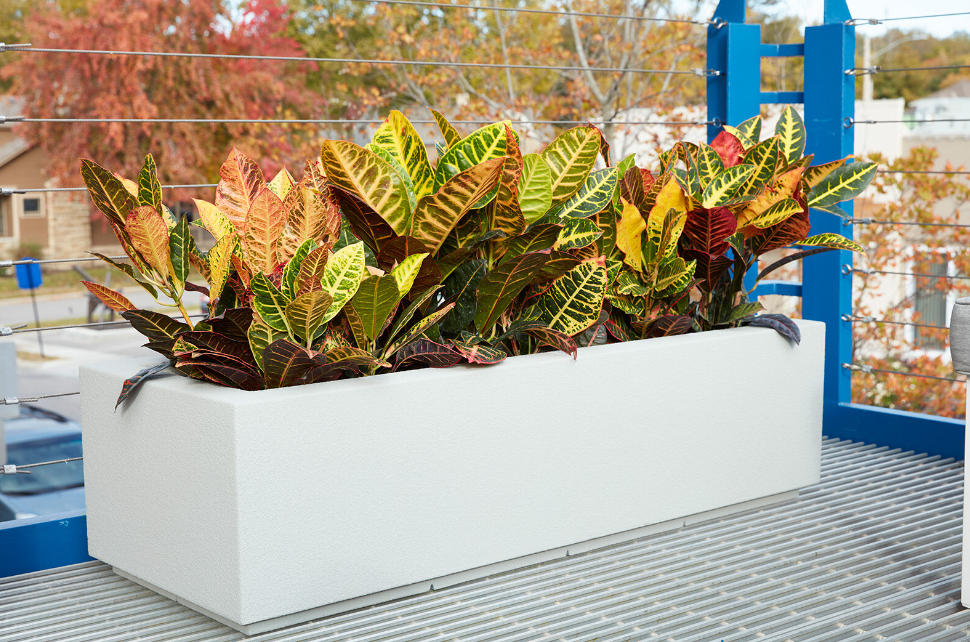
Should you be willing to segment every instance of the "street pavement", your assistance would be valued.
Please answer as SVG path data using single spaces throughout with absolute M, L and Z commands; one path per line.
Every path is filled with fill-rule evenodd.
M 78 368 L 81 364 L 128 357 L 161 356 L 143 347 L 148 340 L 130 327 L 110 326 L 104 329 L 84 328 L 17 333 L 0 341 L 15 341 L 17 348 L 18 396 L 24 397 L 79 390 Z M 39 294 L 38 299 L 38 311 L 43 322 L 55 322 L 62 319 L 76 319 L 87 315 L 88 304 L 86 296 L 74 294 Z M 34 314 L 30 299 L 19 298 L 0 300 L 0 327 L 27 323 L 30 327 L 34 326 Z M 80 399 L 77 395 L 43 400 L 33 404 L 60 413 L 72 419 L 80 420 Z M 154 300 L 139 287 L 124 288 L 122 293 L 138 307 L 159 309 Z M 185 305 L 190 314 L 200 313 L 202 298 L 197 292 L 186 292 Z M 45 359 L 39 359 L 38 334 L 42 337 Z

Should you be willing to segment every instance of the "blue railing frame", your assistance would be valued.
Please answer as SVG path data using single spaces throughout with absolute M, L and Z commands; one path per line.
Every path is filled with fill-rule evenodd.
M 845 70 L 854 67 L 855 33 L 845 22 L 851 18 L 844 0 L 825 0 L 824 25 L 806 28 L 805 44 L 762 45 L 760 25 L 745 24 L 745 0 L 721 0 L 714 15 L 722 24 L 708 28 L 708 68 L 722 71 L 707 80 L 708 118 L 735 125 L 759 113 L 762 103 L 804 103 L 809 153 L 814 153 L 816 163 L 839 159 L 853 153 L 852 132 L 843 126 L 844 118 L 854 116 L 854 77 L 845 75 Z M 852 263 L 851 252 L 833 251 L 804 259 L 803 282 L 763 281 L 755 293 L 801 296 L 804 318 L 826 322 L 826 348 L 823 432 L 828 435 L 964 459 L 964 421 L 850 403 L 851 372 L 840 365 L 852 361 L 852 324 L 842 320 L 842 315 L 851 313 L 852 276 L 842 272 L 842 265 Z M 0 524 L 0 577 L 48 569 L 88 561 L 85 511 L 78 511 Z M 761 59 L 765 57 L 799 57 L 805 56 L 804 92 L 761 92 Z M 846 231 L 840 219 L 825 212 L 811 211 L 813 233 Z M 719 127 L 708 127 L 709 141 L 720 132 Z M 844 208 L 851 214 L 851 203 Z
M 735 125 L 759 113 L 762 104 L 781 103 L 803 103 L 808 140 L 806 153 L 815 154 L 815 164 L 836 160 L 853 154 L 853 132 L 843 124 L 854 115 L 855 77 L 844 72 L 855 67 L 855 32 L 845 0 L 825 0 L 823 25 L 806 27 L 804 44 L 761 44 L 761 25 L 745 23 L 745 0 L 721 0 L 714 14 L 717 24 L 708 27 L 708 68 L 722 71 L 721 75 L 707 78 L 708 119 Z M 842 316 L 852 314 L 852 273 L 843 271 L 843 265 L 852 265 L 853 257 L 849 251 L 832 251 L 803 259 L 802 283 L 767 281 L 760 283 L 755 295 L 780 294 L 802 297 L 802 317 L 826 323 L 823 430 L 826 435 L 961 459 L 965 456 L 965 421 L 851 403 L 851 371 L 841 365 L 852 363 L 853 325 Z M 761 59 L 767 57 L 804 57 L 804 92 L 761 92 Z M 812 234 L 831 232 L 845 234 L 848 229 L 837 215 L 811 210 Z M 709 141 L 721 130 L 716 126 L 708 126 Z M 752 270 L 746 281 L 751 287 L 756 270 Z M 852 204 L 842 206 L 852 216 Z

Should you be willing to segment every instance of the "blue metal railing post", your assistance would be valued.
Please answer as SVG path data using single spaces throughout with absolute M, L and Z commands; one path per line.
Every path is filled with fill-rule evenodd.
M 853 131 L 845 126 L 845 119 L 854 117 L 855 77 L 844 73 L 855 66 L 855 28 L 845 24 L 851 17 L 845 0 L 825 0 L 824 25 L 805 28 L 804 95 L 805 122 L 807 131 L 807 152 L 815 155 L 813 165 L 850 156 L 854 151 Z M 851 401 L 851 372 L 840 365 L 852 361 L 852 324 L 842 320 L 842 314 L 852 314 L 852 274 L 843 272 L 842 266 L 852 264 L 852 253 L 848 251 L 833 251 L 803 259 L 802 316 L 826 323 L 823 431 L 832 435 L 839 421 L 840 404 Z M 844 226 L 839 216 L 811 210 L 811 234 L 830 233 L 851 234 L 851 227 Z M 841 205 L 851 216 L 852 202 Z
M 718 23 L 708 27 L 707 44 L 707 69 L 720 71 L 718 76 L 707 76 L 707 121 L 736 125 L 761 113 L 761 25 L 744 23 L 746 0 L 720 0 L 712 18 Z M 746 289 L 751 290 L 754 286 L 758 269 L 756 264 L 745 276 Z M 723 130 L 716 125 L 709 125 L 706 130 L 709 143 Z

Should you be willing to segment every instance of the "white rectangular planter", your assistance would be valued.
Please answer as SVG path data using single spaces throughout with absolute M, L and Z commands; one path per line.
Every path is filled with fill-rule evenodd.
M 823 375 L 824 324 L 799 321 L 803 339 L 798 347 L 768 328 L 744 328 L 586 348 L 575 361 L 560 352 L 516 357 L 496 366 L 425 370 L 252 393 L 228 389 L 174 375 L 149 382 L 117 412 L 112 409 L 124 379 L 157 359 L 116 361 L 81 368 L 81 384 L 90 554 L 114 566 L 116 571 L 247 633 L 255 633 L 626 540 L 655 531 L 789 497 L 819 479 Z

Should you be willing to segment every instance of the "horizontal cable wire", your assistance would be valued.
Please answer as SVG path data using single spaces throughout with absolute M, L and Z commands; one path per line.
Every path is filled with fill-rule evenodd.
M 970 15 L 970 12 L 953 12 L 955 13 L 934 14 L 911 16 L 884 18 L 880 19 L 870 18 L 856 18 L 845 21 L 844 24 L 851 26 L 878 25 L 887 22 L 907 20 L 912 20 L 936 18 L 957 16 Z
M 92 261 L 99 261 L 104 260 L 100 257 L 80 257 L 82 258 L 58 259 L 46 259 L 42 260 L 34 259 L 25 259 L 0 261 L 0 268 L 21 265 L 46 264 L 87 262 Z M 113 260 L 129 260 L 129 256 L 114 256 L 106 258 Z
M 882 270 L 855 268 L 847 265 L 843 265 L 842 270 L 843 274 L 854 273 L 869 275 L 876 274 L 884 274 L 943 279 L 956 279 L 965 280 L 970 279 L 970 276 L 950 275 L 944 275 L 925 273 L 916 273 Z
M 587 17 L 622 20 L 624 19 L 641 21 L 658 22 L 683 23 L 701 25 L 711 25 L 716 23 L 710 20 L 696 20 L 673 18 L 662 18 L 641 16 L 626 14 L 603 14 L 582 12 L 506 7 L 480 6 L 461 4 L 455 4 L 435 2 L 420 2 L 413 0 L 351 0 L 355 2 L 402 5 L 429 8 L 465 9 L 483 11 L 540 14 L 545 15 Z
M 27 188 L 23 189 L 11 188 L 0 188 L 0 195 L 39 193 L 81 192 L 85 192 L 89 189 L 85 187 L 64 187 L 62 188 Z M 164 185 L 161 189 L 180 189 L 217 187 L 217 184 L 188 184 L 184 185 Z
M 182 52 L 124 51 L 81 49 L 36 48 L 28 43 L 17 45 L 17 51 L 40 53 L 61 53 L 95 55 L 118 55 L 164 57 L 293 62 L 389 65 L 476 68 L 520 69 L 527 70 L 638 73 L 642 74 L 651 73 L 670 75 L 695 75 L 699 76 L 720 75 L 720 71 L 699 69 L 687 70 L 668 70 L 633 68 L 541 65 L 497 63 L 482 63 L 439 61 L 424 61 L 312 57 L 252 55 L 242 54 L 215 54 Z
M 871 374 L 877 372 L 900 375 L 910 377 L 924 378 L 936 380 L 965 383 L 967 379 L 944 377 L 919 373 L 876 368 L 869 365 L 850 363 L 843 363 L 841 367 L 854 371 L 859 371 L 867 374 Z
M 895 325 L 906 326 L 919 327 L 931 329 L 938 329 L 945 330 L 950 329 L 946 326 L 942 326 L 919 323 L 915 322 L 897 321 L 885 319 L 877 319 L 871 316 L 861 316 L 843 314 L 841 318 L 844 321 L 852 323 L 858 322 L 861 323 L 871 323 Z
M 887 174 L 912 174 L 935 175 L 970 175 L 970 171 L 940 170 L 890 170 L 877 170 L 876 173 Z
M 970 228 L 970 224 L 921 222 L 907 222 L 895 221 L 879 220 L 871 218 L 862 218 L 858 219 L 843 219 L 843 225 L 861 224 L 878 225 L 900 225 L 926 227 Z
M 72 458 L 21 465 L 4 465 L 0 466 L 0 474 L 31 474 L 31 471 L 21 469 L 27 469 L 36 467 L 74 462 L 83 460 L 83 457 Z
M 860 124 L 865 125 L 870 125 L 892 123 L 917 124 L 952 122 L 970 122 L 970 118 L 929 119 L 915 120 L 856 120 L 850 117 L 846 117 L 844 121 L 844 127 L 848 129 Z
M 308 124 L 353 125 L 380 124 L 387 122 L 383 119 L 348 120 L 344 119 L 200 119 L 166 118 L 29 118 L 19 117 L 2 117 L 8 122 L 37 123 L 147 123 L 170 124 Z M 597 123 L 619 125 L 702 126 L 718 125 L 718 121 L 624 121 L 587 119 L 585 120 L 510 120 L 514 124 L 541 124 L 556 125 Z M 493 124 L 502 120 L 452 120 L 451 124 Z M 33 191 L 82 191 L 87 188 L 53 188 Z M 213 187 L 217 184 L 199 184 L 197 185 L 166 186 L 170 188 Z M 436 124 L 435 120 L 411 120 L 411 124 Z M 4 190 L 3 194 L 10 193 L 24 193 L 31 191 Z
M 120 320 L 118 321 L 107 321 L 76 324 L 71 324 L 58 326 L 36 327 L 31 328 L 19 326 L 18 328 L 0 328 L 3 332 L 2 336 L 9 334 L 14 334 L 58 330 L 102 326 L 100 327 L 109 326 L 128 325 L 131 323 L 127 320 Z M 190 318 L 204 318 L 208 316 L 207 314 L 198 314 L 194 315 L 189 315 Z M 169 317 L 175 320 L 180 321 L 183 317 Z
M 844 73 L 850 76 L 854 76 L 875 75 L 879 73 L 887 73 L 913 71 L 944 70 L 961 69 L 970 68 L 970 65 L 944 65 L 942 66 L 910 67 L 911 68 L 885 68 L 877 66 L 847 69 Z
M 80 391 L 73 391 L 75 392 L 58 393 L 26 397 L 18 397 L 0 398 L 0 405 L 15 405 L 23 403 L 27 403 L 36 402 L 43 399 L 58 398 L 62 397 L 79 395 Z

